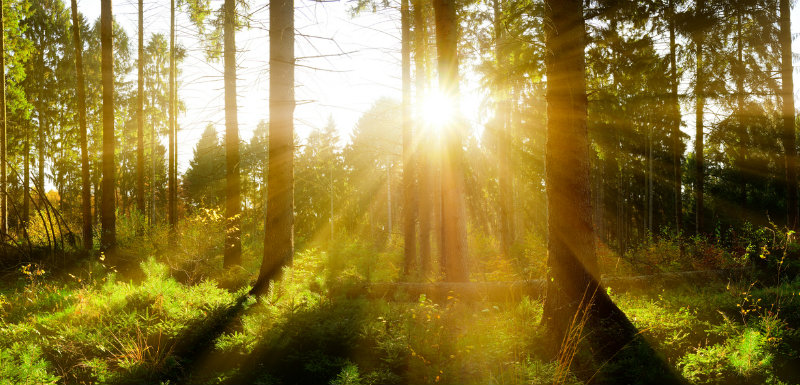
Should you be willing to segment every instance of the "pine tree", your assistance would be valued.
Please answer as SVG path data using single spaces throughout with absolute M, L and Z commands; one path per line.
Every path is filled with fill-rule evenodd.
M 270 77 L 269 117 L 268 191 L 264 249 L 264 254 L 258 280 L 251 291 L 262 294 L 268 287 L 268 283 L 279 273 L 283 266 L 291 262 L 294 251 L 294 186 L 293 158 L 294 154 L 294 133 L 293 118 L 295 105 L 294 84 L 294 2 L 290 0 L 272 0 L 270 4 Z
M 457 122 L 451 122 L 443 131 L 444 138 L 442 168 L 442 257 L 446 281 L 458 282 L 467 281 L 469 276 L 466 260 L 467 256 L 466 225 L 463 191 L 464 191 L 462 170 L 463 166 L 462 151 L 462 127 Z M 433 2 L 435 18 L 439 82 L 439 87 L 444 97 L 456 103 L 459 96 L 459 76 L 458 69 L 456 4 L 454 0 L 437 0 Z

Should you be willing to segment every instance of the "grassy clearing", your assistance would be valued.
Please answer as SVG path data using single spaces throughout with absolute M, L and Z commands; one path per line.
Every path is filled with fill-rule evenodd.
M 100 254 L 68 271 L 46 271 L 36 265 L 22 265 L 0 290 L 0 383 L 137 384 L 429 384 L 553 384 L 556 377 L 561 384 L 647 382 L 646 369 L 634 366 L 643 347 L 631 346 L 612 362 L 596 362 L 584 341 L 568 369 L 547 353 L 548 336 L 540 329 L 541 301 L 529 298 L 514 303 L 464 302 L 455 294 L 438 303 L 423 296 L 404 303 L 358 297 L 366 281 L 390 281 L 399 273 L 400 252 L 390 247 L 385 252 L 357 242 L 339 244 L 326 251 L 311 249 L 301 252 L 279 282 L 260 300 L 246 296 L 248 278 L 257 273 L 258 259 L 246 259 L 242 270 L 224 273 L 212 266 L 221 265 L 215 240 L 195 231 L 199 243 L 187 237 L 172 251 L 156 240 L 144 255 L 153 254 L 128 272 L 119 272 Z M 640 331 L 645 341 L 692 384 L 792 384 L 800 382 L 797 348 L 800 344 L 800 282 L 785 272 L 779 279 L 761 280 L 759 275 L 748 275 L 732 281 L 631 293 L 610 293 Z M 640 260 L 660 261 L 680 254 L 679 248 L 663 244 L 648 250 Z M 505 272 L 494 279 L 518 278 L 512 267 L 486 255 L 484 271 Z M 636 271 L 632 264 L 618 258 L 615 268 Z M 706 252 L 719 259 L 722 252 L 712 248 Z

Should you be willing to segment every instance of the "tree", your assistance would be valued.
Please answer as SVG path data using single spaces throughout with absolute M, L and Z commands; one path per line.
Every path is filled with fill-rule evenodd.
M 442 255 L 445 279 L 454 282 L 468 281 L 469 275 L 466 261 L 467 253 L 465 210 L 463 198 L 462 151 L 462 126 L 453 120 L 443 129 L 442 188 Z M 437 54 L 440 92 L 449 100 L 456 104 L 459 96 L 459 82 L 457 45 L 458 39 L 455 0 L 436 0 L 433 2 L 435 17 Z
M 432 182 L 431 162 L 429 154 L 429 145 L 426 141 L 420 140 L 417 149 L 418 153 L 416 157 L 418 182 L 417 195 L 417 214 L 419 221 L 419 246 L 420 268 L 422 276 L 431 272 L 431 247 L 430 240 L 431 230 L 432 192 L 431 186 Z M 425 92 L 425 85 L 427 81 L 425 62 L 427 51 L 425 43 L 427 36 L 427 27 L 423 12 L 425 2 L 421 0 L 414 0 L 412 4 L 413 9 L 414 39 L 415 89 L 417 121 L 414 127 L 419 138 L 425 124 L 421 118 L 424 108 L 424 101 L 422 96 Z
M 184 176 L 184 189 L 190 205 L 194 208 L 207 207 L 219 207 L 225 199 L 225 156 L 224 149 L 217 136 L 217 132 L 213 124 L 209 124 L 203 133 L 194 151 L 194 155 Z
M 241 203 L 240 156 L 236 92 L 236 56 L 235 31 L 244 25 L 236 13 L 236 3 L 242 0 L 225 0 L 219 14 L 221 19 L 214 21 L 215 30 L 206 37 L 206 53 L 211 58 L 219 58 L 219 38 L 222 37 L 222 54 L 224 69 L 225 112 L 226 130 L 225 136 L 226 160 L 226 200 L 225 211 L 226 229 L 224 259 L 223 266 L 228 267 L 241 264 Z M 205 27 L 206 19 L 210 12 L 208 2 L 200 0 L 187 0 L 190 16 L 201 34 L 206 35 Z M 218 29 L 221 25 L 222 31 Z
M 171 231 L 174 231 L 177 224 L 177 170 L 176 111 L 175 68 L 176 62 L 175 57 L 175 0 L 171 0 L 170 5 L 170 18 L 169 77 L 169 144 L 168 186 L 168 220 Z
M 403 206 L 404 262 L 403 274 L 408 277 L 416 266 L 416 215 L 417 211 L 415 195 L 415 181 L 416 177 L 413 154 L 414 141 L 411 120 L 411 69 L 410 65 L 411 55 L 410 50 L 411 46 L 410 27 L 409 0 L 401 0 L 401 23 L 402 35 L 401 39 L 402 49 L 402 103 L 403 137 Z
M 235 6 L 236 0 L 225 0 L 224 11 L 224 30 L 223 34 L 224 42 L 223 46 L 224 54 L 225 109 L 226 131 L 225 135 L 226 173 L 226 202 L 225 209 L 226 231 L 224 257 L 224 267 L 236 266 L 241 264 L 241 230 L 240 226 L 241 202 L 240 162 L 236 91 L 236 56 L 235 35 L 236 11 Z
M 705 176 L 704 153 L 704 128 L 703 124 L 705 103 L 705 74 L 703 56 L 703 47 L 704 37 L 702 31 L 697 31 L 694 36 L 695 54 L 696 74 L 694 94 L 696 99 L 695 108 L 695 139 L 694 143 L 695 163 L 695 184 L 694 189 L 696 218 L 695 229 L 695 233 L 699 235 L 704 231 L 704 190 Z M 701 16 L 705 11 L 705 0 L 697 0 L 695 9 L 697 20 L 701 20 Z
M 787 212 L 787 223 L 790 229 L 796 229 L 798 225 L 797 161 L 794 96 L 793 85 L 793 71 L 791 45 L 791 39 L 790 0 L 780 0 L 780 24 L 779 41 L 781 54 L 782 104 L 782 131 L 785 167 Z
M 139 213 L 145 214 L 145 203 L 144 182 L 145 178 L 144 165 L 145 158 L 144 153 L 144 53 L 143 8 L 144 10 L 143 0 L 139 0 L 138 9 L 138 58 L 137 65 L 138 69 L 137 78 L 138 87 L 137 98 L 137 154 L 136 173 L 137 177 L 136 190 L 136 200 Z
M 269 117 L 268 191 L 264 249 L 264 255 L 258 279 L 252 290 L 256 293 L 263 293 L 271 279 L 277 275 L 282 267 L 291 261 L 294 250 L 294 185 L 293 175 L 294 139 L 293 114 L 295 106 L 294 83 L 294 2 L 290 0 L 272 0 L 270 4 L 270 77 Z
M 633 337 L 635 329 L 599 285 L 599 270 L 595 251 L 590 188 L 589 138 L 587 128 L 587 110 L 584 51 L 585 47 L 585 27 L 582 0 L 548 0 L 545 5 L 549 27 L 546 31 L 546 44 L 550 54 L 546 61 L 547 81 L 547 114 L 546 171 L 548 246 L 546 290 L 542 322 L 548 329 L 556 333 L 557 342 L 569 330 L 571 320 L 588 311 L 591 319 L 607 319 L 616 323 L 626 332 L 620 338 L 624 341 L 616 345 L 618 349 Z
M 498 173 L 497 173 L 499 188 L 499 209 L 500 235 L 503 252 L 507 257 L 511 255 L 511 249 L 515 240 L 513 189 L 513 178 L 510 168 L 511 135 L 510 112 L 510 106 L 511 102 L 508 87 L 508 75 L 496 81 L 496 125 Z M 505 73 L 509 71 L 504 32 L 502 6 L 500 0 L 493 0 L 493 29 L 494 27 L 496 65 L 498 73 Z
M 6 145 L 7 141 L 6 126 L 6 89 L 5 78 L 6 74 L 5 67 L 5 48 L 4 44 L 5 40 L 4 31 L 4 2 L 0 0 L 0 86 L 2 94 L 0 97 L 0 232 L 4 237 L 8 230 L 7 199 L 8 188 L 7 185 L 7 171 L 6 167 L 7 161 L 7 152 Z
M 88 250 L 93 247 L 92 230 L 91 201 L 90 169 L 89 164 L 87 125 L 86 122 L 86 102 L 83 67 L 82 50 L 83 45 L 80 35 L 80 22 L 77 7 L 77 0 L 71 0 L 73 43 L 75 47 L 75 63 L 77 80 L 76 91 L 81 154 L 81 199 L 82 229 L 83 247 Z
M 114 106 L 114 87 L 112 33 L 112 19 L 111 0 L 101 0 L 101 62 L 103 93 L 102 97 L 103 129 L 102 175 L 101 220 L 102 229 L 101 238 L 101 250 L 113 251 L 116 246 L 115 211 L 115 159 Z

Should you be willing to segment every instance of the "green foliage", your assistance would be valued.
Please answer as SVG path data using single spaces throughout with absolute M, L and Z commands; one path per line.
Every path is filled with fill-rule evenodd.
M 51 373 L 50 365 L 42 356 L 41 347 L 34 345 L 29 345 L 19 342 L 14 342 L 9 348 L 0 347 L 0 384 L 6 385 L 21 384 L 56 384 L 59 378 Z

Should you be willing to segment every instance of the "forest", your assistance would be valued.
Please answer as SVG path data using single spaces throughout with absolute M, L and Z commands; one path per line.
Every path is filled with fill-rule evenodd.
M 791 0 L 269 0 L 80 0 L 0 0 L 0 318 L 0 384 L 309 384 L 332 385 L 466 384 L 800 384 L 800 209 L 798 205 L 798 133 L 792 23 L 800 18 Z

